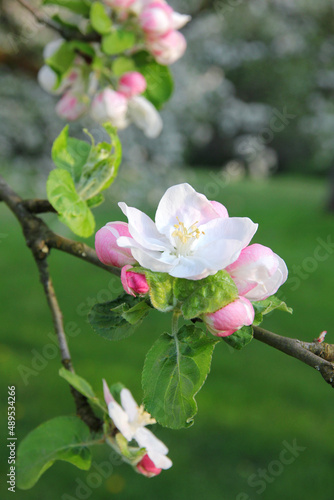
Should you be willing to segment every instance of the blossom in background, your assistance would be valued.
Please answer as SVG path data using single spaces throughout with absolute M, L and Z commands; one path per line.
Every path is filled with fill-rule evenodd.
M 129 442 L 136 440 L 140 448 L 144 448 L 146 451 L 145 455 L 137 465 L 137 471 L 149 477 L 160 473 L 162 469 L 169 469 L 172 465 L 172 461 L 167 457 L 168 449 L 153 433 L 146 428 L 146 426 L 156 423 L 149 413 L 144 410 L 142 406 L 138 406 L 131 393 L 128 389 L 122 389 L 120 394 L 121 406 L 117 403 L 111 394 L 107 384 L 105 380 L 103 380 L 104 397 L 108 408 L 109 415 L 118 430 L 125 438 Z
M 248 218 L 239 218 L 221 217 L 215 206 L 202 194 L 197 193 L 189 184 L 179 184 L 168 189 L 159 203 L 154 222 L 144 213 L 133 207 L 129 207 L 124 203 L 118 204 L 128 219 L 128 227 L 130 236 L 123 236 L 117 239 L 117 245 L 122 248 L 129 248 L 134 259 L 142 266 L 152 271 L 166 272 L 175 277 L 197 280 L 211 275 L 233 263 L 239 256 L 242 249 L 246 247 L 255 233 L 257 226 Z

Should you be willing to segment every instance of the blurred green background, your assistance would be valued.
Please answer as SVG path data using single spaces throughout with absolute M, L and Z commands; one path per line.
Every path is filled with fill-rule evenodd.
M 153 216 L 159 198 L 170 185 L 187 181 L 197 190 L 226 205 L 231 216 L 248 216 L 260 225 L 253 241 L 269 246 L 286 261 L 291 275 L 279 293 L 295 311 L 293 316 L 277 312 L 267 317 L 263 326 L 278 333 L 311 342 L 323 330 L 328 330 L 328 342 L 334 343 L 333 312 L 334 249 L 325 243 L 334 239 L 330 176 L 333 163 L 334 18 L 332 2 L 260 0 L 216 2 L 179 0 L 172 3 L 176 10 L 193 13 L 194 21 L 184 30 L 189 46 L 186 56 L 172 68 L 176 78 L 176 93 L 163 112 L 164 132 L 157 141 L 149 141 L 132 129 L 122 135 L 125 157 L 119 178 L 111 188 L 105 204 L 96 209 L 97 228 L 122 216 L 116 202 L 124 200 Z M 333 392 L 314 370 L 254 340 L 243 352 L 235 352 L 222 342 L 214 351 L 211 373 L 197 397 L 199 410 L 192 428 L 176 432 L 155 426 L 154 431 L 169 447 L 173 468 L 150 480 L 134 473 L 127 465 L 115 465 L 112 474 L 97 487 L 89 481 L 89 475 L 65 463 L 57 462 L 30 491 L 16 491 L 17 498 L 25 500 L 115 499 L 210 500 L 314 500 L 333 500 L 334 439 L 333 434 Z M 59 415 L 74 415 L 74 405 L 65 382 L 57 375 L 60 364 L 52 339 L 52 323 L 34 263 L 25 245 L 18 223 L 7 209 L 0 203 L 1 327 L 0 366 L 2 380 L 1 435 L 6 437 L 6 385 L 17 385 L 17 442 L 40 423 Z M 55 101 L 40 90 L 34 81 L 41 59 L 41 46 L 51 35 L 43 30 L 27 30 L 26 16 L 16 9 L 13 1 L 3 0 L 0 21 L 0 171 L 22 196 L 45 197 L 45 181 L 51 167 L 50 145 L 64 124 L 52 114 Z M 171 316 L 153 312 L 134 336 L 120 342 L 108 342 L 94 334 L 86 321 L 86 313 L 95 302 L 109 300 L 121 291 L 118 279 L 75 258 L 52 251 L 50 267 L 63 312 L 75 369 L 102 395 L 102 377 L 113 383 L 122 380 L 140 403 L 142 395 L 140 379 L 145 354 L 160 333 L 169 329 Z M 295 117 L 280 131 L 272 130 L 272 118 L 285 109 Z M 279 462 L 286 444 L 301 447 L 289 465 Z M 50 214 L 43 216 L 55 231 L 70 237 L 69 231 Z M 95 448 L 93 460 L 99 466 L 109 458 L 109 448 Z M 1 456 L 3 477 L 7 470 L 7 449 L 3 440 Z M 72 127 L 74 133 L 91 124 L 88 120 Z M 0 498 L 11 498 L 2 480 Z

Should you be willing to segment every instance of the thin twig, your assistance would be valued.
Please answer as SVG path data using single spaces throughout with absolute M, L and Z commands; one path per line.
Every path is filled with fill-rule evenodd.
M 48 200 L 38 199 L 29 199 L 23 201 L 23 204 L 27 210 L 31 213 L 36 214 L 46 213 L 50 212 L 53 213 L 57 213 L 55 209 L 53 207 Z
M 259 327 L 253 327 L 254 334 L 254 338 L 297 359 L 319 371 L 325 380 L 334 388 L 334 364 L 314 353 L 310 348 L 311 343 L 305 343 L 299 340 L 281 336 Z

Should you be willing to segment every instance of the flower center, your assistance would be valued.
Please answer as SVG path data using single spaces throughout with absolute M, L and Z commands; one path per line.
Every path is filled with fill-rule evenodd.
M 186 228 L 183 222 L 177 217 L 178 224 L 174 224 L 175 230 L 172 234 L 174 241 L 176 253 L 178 257 L 182 255 L 183 256 L 191 255 L 191 249 L 192 243 L 200 237 L 204 232 L 199 230 L 197 226 L 198 220 L 188 228 Z

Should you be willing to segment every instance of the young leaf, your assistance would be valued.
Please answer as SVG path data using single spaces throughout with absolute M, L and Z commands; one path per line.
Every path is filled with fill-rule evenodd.
M 213 275 L 201 280 L 191 280 L 176 278 L 174 282 L 174 293 L 175 297 L 181 304 L 181 310 L 185 319 L 191 319 L 200 316 L 201 314 L 214 312 L 234 301 L 238 296 L 238 291 L 235 284 L 229 274 L 226 271 L 222 270 Z
M 232 347 L 236 349 L 236 350 L 240 350 L 248 344 L 250 343 L 253 338 L 253 330 L 251 326 L 243 326 L 242 328 L 238 330 L 234 333 L 233 334 L 226 337 L 223 337 L 223 340 Z
M 89 157 L 92 147 L 89 143 L 69 137 L 69 127 L 67 124 L 65 127 L 53 143 L 52 152 L 52 159 L 56 166 L 59 168 L 67 170 L 76 184 L 79 181 L 83 167 L 86 163 Z
M 73 180 L 70 174 L 67 170 L 57 169 L 50 172 L 46 186 L 48 199 L 59 215 L 59 219 L 71 229 L 76 234 L 83 237 L 88 237 L 94 232 L 95 226 L 95 221 L 92 213 L 85 202 L 77 194 Z
M 147 88 L 143 96 L 153 103 L 153 104 L 159 110 L 165 102 L 169 100 L 173 92 L 173 80 L 169 67 L 158 64 L 151 55 L 144 51 L 140 51 L 132 57 L 138 71 L 145 77 L 147 84 Z
M 86 0 L 43 0 L 43 5 L 56 5 L 67 8 L 69 10 L 78 14 L 85 15 L 83 16 L 88 16 L 90 11 L 90 2 Z
M 62 366 L 59 370 L 59 375 L 63 378 L 73 387 L 79 392 L 85 396 L 89 399 L 95 399 L 96 396 L 90 384 L 86 380 L 74 373 L 67 370 Z
M 150 309 L 146 302 L 137 298 L 127 294 L 123 294 L 115 300 L 108 302 L 94 305 L 89 314 L 88 319 L 94 331 L 101 336 L 109 340 L 119 340 L 130 336 L 148 313 Z
M 134 71 L 136 70 L 136 66 L 135 63 L 132 58 L 121 56 L 115 59 L 112 64 L 112 71 L 115 75 L 116 76 L 120 76 L 127 72 Z
M 72 66 L 76 55 L 75 51 L 70 42 L 64 42 L 54 54 L 45 61 L 47 65 L 48 65 L 60 76 L 61 76 L 68 72 Z
M 121 29 L 117 29 L 106 35 L 102 39 L 102 50 L 105 54 L 110 55 L 114 55 L 119 54 L 133 47 L 136 41 L 136 37 L 133 31 L 128 31 Z
M 255 313 L 255 317 L 253 325 L 258 326 L 263 320 L 263 316 L 271 312 L 276 309 L 293 314 L 293 309 L 287 306 L 286 303 L 274 295 L 260 301 L 251 302 L 254 308 Z
M 191 426 L 193 422 L 193 418 L 197 411 L 197 405 L 194 398 L 204 383 L 210 370 L 211 360 L 214 346 L 220 340 L 209 338 L 199 329 L 192 325 L 182 327 L 177 336 L 173 337 L 166 333 L 160 336 L 147 354 L 142 377 L 142 382 L 144 393 L 144 403 L 146 408 L 161 425 L 175 429 Z
M 88 470 L 91 464 L 91 454 L 88 447 L 90 440 L 90 432 L 88 427 L 77 417 L 57 417 L 42 424 L 25 437 L 18 447 L 17 476 L 17 486 L 22 489 L 29 489 L 35 484 L 43 473 L 57 460 L 61 460 L 69 462 L 81 469 Z
M 90 19 L 93 29 L 103 36 L 111 32 L 112 23 L 111 19 L 107 13 L 105 6 L 99 2 L 94 2 L 91 7 L 90 12 Z
M 136 267 L 133 271 L 138 272 L 142 271 L 145 275 L 149 288 L 150 299 L 153 307 L 163 312 L 169 311 L 173 309 L 175 305 L 174 301 L 173 288 L 174 278 L 167 273 L 152 272 L 146 269 L 141 268 L 137 269 Z

